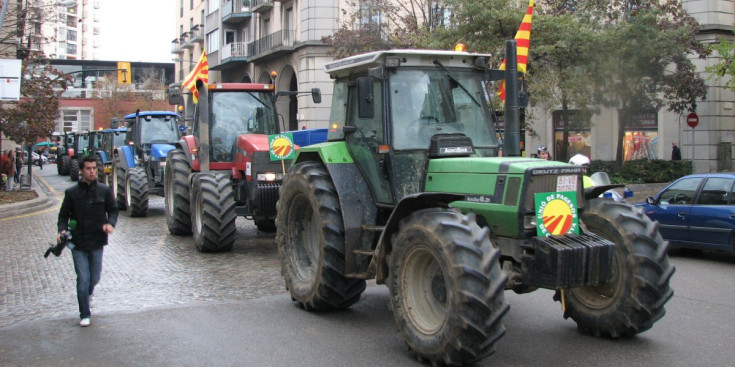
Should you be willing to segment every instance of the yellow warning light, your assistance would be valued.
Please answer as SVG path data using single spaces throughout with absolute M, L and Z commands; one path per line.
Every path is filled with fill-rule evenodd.
M 184 110 L 184 106 L 180 105 L 178 107 L 178 111 L 181 112 L 185 111 Z
M 455 44 L 454 51 L 461 52 L 465 52 L 466 50 L 466 45 L 461 43 Z
M 275 71 L 271 71 L 270 74 L 271 77 L 274 78 L 278 76 L 278 73 Z

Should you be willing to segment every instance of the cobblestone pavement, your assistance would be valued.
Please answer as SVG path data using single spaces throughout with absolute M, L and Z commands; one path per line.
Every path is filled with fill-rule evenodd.
M 102 278 L 95 292 L 92 314 L 97 314 L 134 311 L 190 303 L 251 299 L 285 292 L 273 233 L 259 232 L 252 222 L 243 218 L 237 218 L 237 240 L 231 253 L 201 254 L 195 249 L 191 236 L 172 236 L 167 229 L 162 197 L 150 196 L 149 215 L 143 218 L 131 218 L 127 213 L 121 212 L 115 233 L 110 236 L 110 244 L 105 247 Z M 57 205 L 53 208 L 30 214 L 0 220 L 0 318 L 0 327 L 38 319 L 64 317 L 77 318 L 78 312 L 75 291 L 75 276 L 70 252 L 67 248 L 58 259 L 52 255 L 45 260 L 42 255 L 55 238 L 58 209 Z M 50 165 L 39 174 L 57 191 L 48 194 L 61 202 L 64 187 L 71 185 L 68 178 L 56 176 L 54 165 Z

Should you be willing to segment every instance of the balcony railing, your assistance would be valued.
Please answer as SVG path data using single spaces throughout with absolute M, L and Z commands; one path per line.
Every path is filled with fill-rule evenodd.
M 202 24 L 198 24 L 200 25 L 194 25 L 189 32 L 189 42 L 198 42 L 203 43 L 204 38 L 203 35 L 203 31 L 204 25 Z
M 246 58 L 249 56 L 248 51 L 248 43 L 240 42 L 234 42 L 228 44 L 221 48 L 221 60 L 225 61 L 232 58 Z
M 273 0 L 250 0 L 251 6 L 251 10 L 255 12 L 263 12 L 268 11 L 273 8 Z
M 222 5 L 220 9 L 221 13 L 221 18 L 223 23 L 238 23 L 250 19 L 251 15 L 250 0 L 228 0 Z
M 248 45 L 248 51 L 251 56 L 256 56 L 281 47 L 293 47 L 296 36 L 296 31 L 290 30 L 284 30 L 282 31 L 278 31 L 268 35 L 253 42 Z
M 172 41 L 171 48 L 171 53 L 176 53 L 176 54 L 185 52 L 184 51 L 183 49 L 182 49 L 178 39 Z

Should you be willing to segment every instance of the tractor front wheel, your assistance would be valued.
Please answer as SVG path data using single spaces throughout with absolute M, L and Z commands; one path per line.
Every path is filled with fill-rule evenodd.
M 79 179 L 80 167 L 78 158 L 73 158 L 70 160 L 70 164 L 69 173 L 71 181 L 78 181 Z
M 231 187 L 230 177 L 222 174 L 208 172 L 195 174 L 192 180 L 191 195 L 190 201 L 191 205 L 191 219 L 193 236 L 196 248 L 202 252 L 217 252 L 230 251 L 234 244 L 236 229 L 235 221 L 236 219 L 234 194 Z
M 58 167 L 60 176 L 61 175 L 69 175 L 70 171 L 71 161 L 71 159 L 69 155 L 63 155 L 60 160 L 59 165 L 60 163 L 60 167 Z
M 612 277 L 610 282 L 595 286 L 578 287 L 556 292 L 554 299 L 561 302 L 563 297 L 566 308 L 564 318 L 571 317 L 577 324 L 579 330 L 586 333 L 614 338 L 634 335 L 648 329 L 665 314 L 664 304 L 674 295 L 669 283 L 675 269 L 669 263 L 667 255 L 668 242 L 664 241 L 659 233 L 657 224 L 649 219 L 640 208 L 635 208 L 624 203 L 606 199 L 595 199 L 587 201 L 587 207 L 580 217 L 586 229 L 605 238 L 615 244 Z
M 398 231 L 391 239 L 393 249 L 389 256 L 389 276 L 390 300 L 396 324 L 409 347 L 420 360 L 425 360 L 434 365 L 462 365 L 475 362 L 493 353 L 495 344 L 506 332 L 501 320 L 509 308 L 504 298 L 504 286 L 507 278 L 501 270 L 499 263 L 500 251 L 493 247 L 488 235 L 488 230 L 479 228 L 473 214 L 466 216 L 456 210 L 440 208 L 430 208 L 417 211 L 402 220 Z
M 191 227 L 190 194 L 188 178 L 191 172 L 191 168 L 182 149 L 173 149 L 168 152 L 164 176 L 164 200 L 167 223 L 168 228 L 171 234 L 178 235 L 190 235 L 192 232 Z
M 329 174 L 321 163 L 313 162 L 302 162 L 291 167 L 284 181 L 277 207 L 276 225 L 277 229 L 276 239 L 281 265 L 281 271 L 293 300 L 306 310 L 337 310 L 347 308 L 358 301 L 366 286 L 365 280 L 345 277 L 345 233 L 340 204 L 336 190 Z
M 147 178 L 144 169 L 139 166 L 135 167 L 132 167 L 128 170 L 125 185 L 125 196 L 126 206 L 130 211 L 131 217 L 143 217 L 147 215 L 148 211 L 149 191 Z

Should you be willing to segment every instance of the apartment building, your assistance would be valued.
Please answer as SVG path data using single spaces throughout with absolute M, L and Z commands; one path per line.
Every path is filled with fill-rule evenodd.
M 177 82 L 184 78 L 200 58 L 202 48 L 206 49 L 209 66 L 210 82 L 240 82 L 273 83 L 277 91 L 308 91 L 316 87 L 322 90 L 324 96 L 322 104 L 314 105 L 309 95 L 281 98 L 276 102 L 285 130 L 321 127 L 327 126 L 331 95 L 331 81 L 322 66 L 333 59 L 329 54 L 329 47 L 321 41 L 323 37 L 333 34 L 337 27 L 339 0 L 178 0 L 179 8 L 177 23 L 179 37 L 172 41 L 172 48 L 177 64 Z M 277 76 L 272 79 L 271 72 L 276 72 Z

